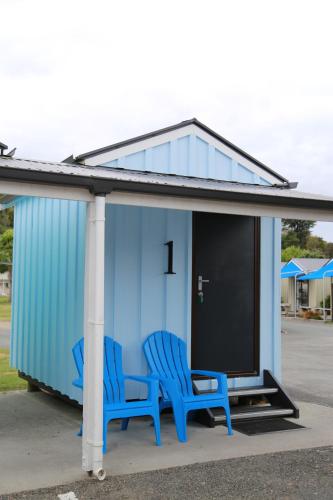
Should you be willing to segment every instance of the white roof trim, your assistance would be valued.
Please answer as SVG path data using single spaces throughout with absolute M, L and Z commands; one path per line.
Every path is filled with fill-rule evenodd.
M 79 187 L 60 186 L 49 184 L 32 183 L 13 181 L 8 181 L 0 180 L 0 192 L 7 195 L 16 196 L 34 196 L 42 198 L 47 198 L 68 200 L 83 201 L 89 202 L 94 200 L 94 196 L 86 189 Z M 7 208 L 7 204 L 2 204 L 0 209 Z
M 266 217 L 308 220 L 319 220 L 329 222 L 333 222 L 333 211 L 315 209 L 310 211 L 306 209 L 291 207 L 285 207 L 250 203 L 220 200 L 219 201 L 195 198 L 183 198 L 171 196 L 134 193 L 115 191 L 106 196 L 106 202 L 112 204 L 121 205 L 140 206 L 156 208 L 161 208 L 201 212 L 219 213 L 261 217 Z

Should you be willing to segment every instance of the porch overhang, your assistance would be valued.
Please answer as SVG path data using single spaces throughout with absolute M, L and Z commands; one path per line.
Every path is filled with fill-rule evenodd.
M 93 201 L 95 194 L 105 194 L 109 203 L 209 212 L 315 220 L 333 221 L 333 198 L 310 194 L 279 187 L 254 185 L 166 174 L 162 174 L 104 167 L 91 167 L 73 164 L 41 162 L 2 157 L 0 161 L 0 192 L 13 196 L 33 196 L 86 201 Z

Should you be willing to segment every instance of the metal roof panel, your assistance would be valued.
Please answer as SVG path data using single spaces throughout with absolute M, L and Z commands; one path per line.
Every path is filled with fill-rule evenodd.
M 268 203 L 284 206 L 301 206 L 308 209 L 312 207 L 333 210 L 333 198 L 291 190 L 286 188 L 239 183 L 168 174 L 162 174 L 104 167 L 83 166 L 79 164 L 68 164 L 60 162 L 50 162 L 3 157 L 0 157 L 0 180 L 12 180 L 24 182 L 52 183 L 58 185 L 84 187 L 94 192 L 128 191 L 146 193 L 155 193 L 164 195 L 193 196 L 208 198 Z

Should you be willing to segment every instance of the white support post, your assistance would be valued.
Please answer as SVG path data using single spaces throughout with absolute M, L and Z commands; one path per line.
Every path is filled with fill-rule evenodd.
M 331 276 L 330 283 L 330 319 L 332 323 L 333 321 L 333 305 L 332 300 L 333 296 L 332 291 L 332 278 Z
M 83 427 L 82 450 L 82 469 L 93 474 L 100 479 L 104 479 L 105 475 L 103 468 L 103 363 L 104 315 L 104 266 L 105 216 L 105 196 L 96 196 L 93 202 L 88 202 L 86 238 L 85 275 L 84 334 L 84 378 L 83 401 Z
M 323 318 L 325 322 L 326 320 L 326 315 L 325 292 L 325 273 L 323 274 L 322 283 L 322 290 L 323 308 Z
M 294 316 L 296 319 L 297 315 L 297 275 L 295 275 L 294 284 Z

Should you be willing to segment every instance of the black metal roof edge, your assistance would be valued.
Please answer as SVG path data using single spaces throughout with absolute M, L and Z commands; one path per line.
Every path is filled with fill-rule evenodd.
M 269 173 L 277 178 L 285 184 L 289 184 L 288 180 L 279 174 L 232 143 L 211 129 L 195 118 L 194 118 L 180 122 L 180 123 L 160 129 L 126 140 L 79 155 L 74 158 L 71 154 L 64 162 L 79 162 L 91 157 L 130 145 L 156 136 L 165 134 L 190 125 L 195 125 L 231 149 Z
M 5 144 L 1 142 L 0 143 L 0 149 L 4 149 L 2 150 L 8 149 L 8 146 Z
M 140 182 L 109 179 L 100 179 L 76 175 L 74 176 L 62 173 L 46 172 L 16 169 L 11 167 L 1 167 L 0 172 L 0 180 L 10 180 L 29 183 L 36 182 L 42 185 L 51 183 L 55 185 L 89 189 L 92 194 L 107 194 L 113 191 L 121 191 L 145 194 L 155 194 L 206 199 L 218 201 L 237 201 L 245 203 L 250 203 L 274 205 L 285 207 L 312 208 L 326 210 L 333 210 L 333 201 L 324 199 L 319 200 L 315 199 L 292 198 L 283 196 L 284 190 L 281 190 L 281 195 L 275 195 L 273 196 L 260 193 L 248 193 L 232 191 L 219 191 L 202 188 L 198 188 L 179 186 L 170 186 L 166 184 L 156 184 Z

